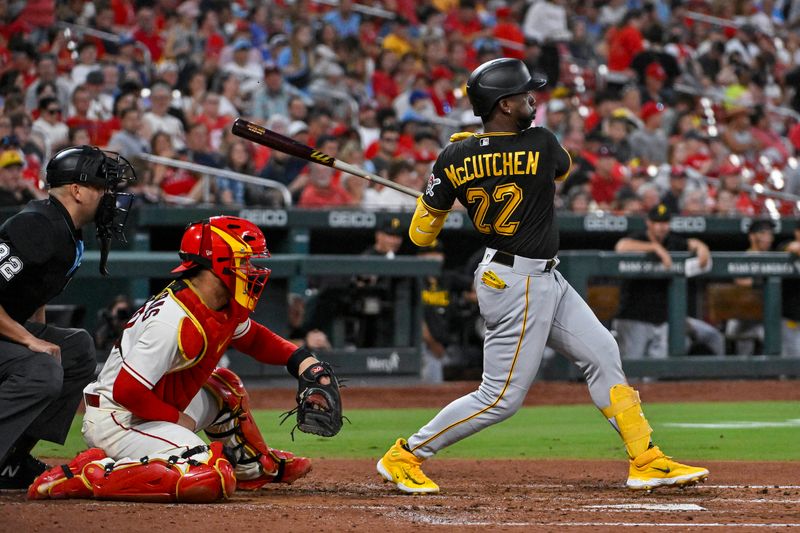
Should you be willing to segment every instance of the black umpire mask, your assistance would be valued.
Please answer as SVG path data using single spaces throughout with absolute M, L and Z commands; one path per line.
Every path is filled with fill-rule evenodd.
M 123 157 L 114 152 L 105 152 L 94 146 L 69 147 L 56 154 L 48 164 L 46 171 L 48 184 L 52 187 L 73 183 L 100 186 L 104 187 L 104 194 L 95 213 L 95 222 L 101 255 L 99 268 L 102 275 L 108 275 L 107 264 L 112 237 L 122 242 L 126 242 L 124 231 L 130 209 L 134 198 L 132 194 L 119 192 L 117 188 L 134 182 L 136 178 L 132 165 Z
M 133 194 L 116 191 L 120 185 L 134 182 L 136 178 L 132 165 L 123 157 L 116 153 L 107 152 L 103 166 L 100 170 L 105 172 L 106 190 L 101 200 L 95 215 L 95 222 L 101 254 L 100 271 L 103 276 L 108 275 L 107 262 L 112 237 L 121 242 L 126 242 L 125 229 L 128 217 L 134 198 Z

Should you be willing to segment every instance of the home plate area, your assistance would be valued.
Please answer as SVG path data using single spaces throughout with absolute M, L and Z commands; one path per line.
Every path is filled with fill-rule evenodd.
M 443 526 L 479 528 L 494 530 L 510 528 L 535 531 L 591 530 L 596 531 L 617 531 L 622 528 L 663 528 L 673 530 L 699 530 L 706 528 L 741 531 L 777 528 L 800 528 L 800 485 L 749 485 L 745 484 L 701 485 L 684 489 L 660 489 L 647 493 L 633 493 L 613 484 L 590 481 L 568 483 L 536 483 L 501 486 L 488 485 L 482 494 L 470 494 L 459 487 L 454 491 L 432 498 L 417 498 L 408 504 L 388 507 L 382 511 L 407 522 Z M 495 493 L 491 500 L 487 493 Z
M 426 471 L 443 489 L 439 495 L 414 496 L 397 493 L 391 484 L 383 483 L 374 469 L 374 460 L 317 459 L 310 475 L 290 486 L 276 485 L 257 492 L 237 492 L 229 502 L 210 505 L 144 504 L 126 502 L 68 501 L 28 502 L 21 493 L 0 493 L 1 531 L 59 531 L 141 533 L 143 523 L 170 533 L 235 531 L 239 533 L 259 532 L 364 531 L 384 533 L 433 530 L 440 531 L 618 531 L 636 527 L 675 531 L 759 531 L 781 528 L 800 528 L 800 485 L 797 481 L 797 462 L 703 462 L 712 471 L 708 483 L 686 488 L 660 488 L 649 493 L 630 491 L 623 486 L 627 469 L 626 461 L 504 460 L 462 460 L 441 458 L 426 463 Z

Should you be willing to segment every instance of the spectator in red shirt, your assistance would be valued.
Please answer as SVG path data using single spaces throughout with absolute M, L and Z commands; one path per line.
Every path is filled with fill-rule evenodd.
M 452 71 L 446 67 L 442 66 L 438 66 L 432 70 L 430 75 L 431 85 L 430 97 L 433 103 L 439 116 L 445 116 L 449 114 L 455 106 L 456 102 L 453 89 L 453 80 L 454 76 Z
M 301 208 L 327 208 L 339 206 L 353 206 L 353 201 L 348 192 L 340 185 L 334 184 L 332 179 L 334 172 L 333 168 L 320 165 L 311 165 L 307 166 L 308 182 L 302 192 L 297 206 Z
M 496 13 L 497 23 L 492 32 L 495 38 L 512 43 L 518 43 L 519 47 L 513 47 L 505 44 L 502 48 L 502 56 L 520 59 L 524 59 L 524 51 L 525 37 L 518 22 L 514 19 L 512 9 L 506 6 L 497 8 Z
M 74 90 L 72 96 L 72 103 L 73 113 L 66 121 L 66 125 L 70 128 L 85 128 L 89 135 L 91 145 L 104 146 L 110 137 L 108 133 L 106 125 L 103 121 L 90 118 L 88 114 L 91 106 L 92 100 L 89 89 L 83 85 L 79 85 Z
M 164 200 L 171 204 L 186 205 L 195 203 L 201 199 L 203 191 L 203 182 L 194 174 L 185 170 L 158 164 L 152 164 L 153 183 L 159 190 Z M 171 159 L 177 159 L 185 161 L 189 160 L 189 151 L 182 149 L 179 153 L 174 149 L 169 135 L 162 131 L 154 134 L 151 141 L 151 151 L 155 155 Z
M 800 152 L 800 121 L 790 129 L 788 134 L 788 138 L 795 150 L 795 151 Z
M 592 174 L 590 180 L 590 185 L 592 197 L 601 209 L 609 209 L 613 206 L 617 192 L 624 185 L 624 181 L 620 166 L 616 160 L 613 148 L 608 145 L 601 145 L 597 152 L 597 159 L 595 165 L 595 170 Z
M 134 23 L 135 13 L 132 0 L 111 0 L 110 4 L 114 12 L 114 24 L 119 27 L 129 27 Z
M 790 155 L 788 144 L 785 139 L 778 134 L 771 126 L 769 117 L 762 106 L 756 106 L 750 115 L 750 120 L 752 125 L 751 130 L 754 141 L 760 145 L 761 153 L 768 156 L 774 161 L 782 162 L 787 160 Z
M 642 18 L 642 11 L 633 8 L 625 14 L 619 25 L 609 29 L 606 36 L 608 51 L 607 63 L 610 71 L 629 75 L 633 74 L 630 68 L 632 60 L 643 48 L 643 37 L 641 32 Z
M 219 149 L 223 135 L 223 130 L 233 121 L 232 117 L 225 115 L 220 115 L 219 112 L 221 98 L 218 93 L 210 92 L 206 92 L 202 99 L 202 114 L 196 117 L 196 122 L 203 124 L 207 127 L 209 137 L 210 147 L 215 150 Z
M 444 28 L 447 33 L 460 35 L 467 39 L 468 42 L 472 42 L 475 38 L 480 37 L 484 29 L 476 9 L 476 4 L 475 0 L 460 0 L 458 4 L 459 7 L 450 11 L 446 16 L 444 24 Z
M 742 175 L 743 167 L 725 162 L 719 169 L 719 182 L 718 189 L 716 194 L 719 205 L 726 205 L 729 210 L 731 208 L 721 200 L 728 192 L 733 198 L 733 205 L 735 212 L 730 214 L 752 216 L 756 214 L 756 210 L 754 205 L 748 194 L 742 188 Z
M 400 89 L 392 76 L 399 65 L 400 59 L 398 55 L 392 51 L 388 50 L 383 50 L 377 60 L 377 64 L 371 80 L 374 96 L 380 108 L 390 107 L 394 99 L 400 94 Z
M 645 68 L 644 75 L 644 84 L 641 91 L 641 100 L 643 104 L 650 102 L 661 103 L 671 100 L 671 91 L 665 87 L 668 76 L 666 71 L 660 63 L 656 62 L 652 62 Z
M 10 45 L 11 59 L 10 65 L 1 65 L 10 67 L 2 70 L 15 70 L 21 74 L 23 78 L 23 89 L 28 86 L 36 79 L 37 75 L 35 62 L 36 54 L 34 47 L 27 42 L 23 41 Z
M 305 172 L 308 181 L 303 189 L 298 202 L 298 207 L 311 208 L 324 208 L 338 206 L 351 206 L 354 202 L 350 195 L 339 182 L 338 172 L 331 167 L 315 164 L 307 165 Z M 338 157 L 338 141 L 333 137 L 324 137 L 319 139 L 317 146 L 319 150 L 334 157 Z
M 134 39 L 144 44 L 150 52 L 152 61 L 156 64 L 161 58 L 164 47 L 164 38 L 161 32 L 157 29 L 156 25 L 155 12 L 151 7 L 141 6 L 136 14 L 137 26 L 133 34 Z

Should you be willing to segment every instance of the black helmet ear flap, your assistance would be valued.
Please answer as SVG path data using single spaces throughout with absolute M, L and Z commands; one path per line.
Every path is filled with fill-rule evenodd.
M 97 147 L 85 147 L 90 149 L 90 151 L 83 151 L 80 155 L 76 169 L 77 175 L 73 181 L 80 183 L 86 183 L 92 181 L 97 182 L 99 178 L 105 181 L 104 177 L 105 173 L 101 170 L 106 156 Z
M 46 177 L 48 184 L 53 188 L 71 183 L 90 184 L 104 186 L 106 182 L 104 163 L 107 156 L 99 148 L 87 145 L 64 148 L 54 155 L 46 167 Z

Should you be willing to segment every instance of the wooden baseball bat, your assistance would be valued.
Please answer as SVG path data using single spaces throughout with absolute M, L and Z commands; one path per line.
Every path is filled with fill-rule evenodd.
M 238 117 L 233 124 L 231 132 L 235 135 L 256 143 L 311 162 L 335 168 L 344 172 L 399 191 L 414 197 L 421 197 L 421 192 L 368 172 L 354 165 L 338 160 L 333 157 L 276 132 L 254 123 Z

